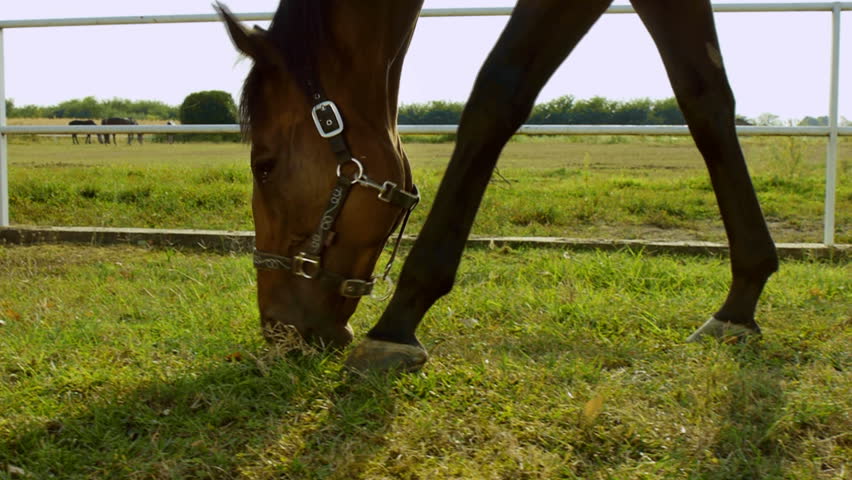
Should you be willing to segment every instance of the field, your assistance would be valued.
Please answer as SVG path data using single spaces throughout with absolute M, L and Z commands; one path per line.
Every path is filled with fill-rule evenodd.
M 673 479 L 846 479 L 852 467 L 852 341 L 852 271 L 846 261 L 786 260 L 768 285 L 757 312 L 765 337 L 745 344 L 684 344 L 682 340 L 722 302 L 731 273 L 724 258 L 501 248 L 466 251 L 455 290 L 430 310 L 419 335 L 433 357 L 422 373 L 395 377 L 352 377 L 341 368 L 343 356 L 332 352 L 271 349 L 260 339 L 253 272 L 249 256 L 137 247 L 0 246 L 0 478 L 126 479 L 229 478 L 356 479 Z M 700 160 L 686 139 L 521 139 L 510 144 L 486 199 L 475 229 L 479 234 L 721 240 L 722 234 Z M 38 143 L 21 141 L 10 146 L 12 221 L 21 224 L 250 229 L 247 148 L 236 144 L 73 146 L 62 139 Z M 750 139 L 744 146 L 777 241 L 820 241 L 823 143 L 802 139 Z M 407 146 L 427 208 L 451 148 L 445 143 L 413 143 Z M 849 242 L 850 191 L 848 169 L 852 147 L 844 140 L 838 200 L 838 242 Z M 359 337 L 379 316 L 384 304 L 364 300 L 351 321 Z M 420 207 L 413 233 L 429 209 Z
M 488 235 L 559 236 L 586 238 L 627 238 L 724 241 L 724 234 L 707 174 L 691 140 L 679 138 L 589 137 L 576 139 L 520 138 L 508 145 L 475 223 L 474 234 Z M 251 179 L 247 164 L 248 148 L 238 143 L 124 146 L 83 145 L 72 147 L 67 137 L 35 144 L 22 139 L 10 146 L 10 209 L 13 224 L 252 230 L 249 201 Z M 762 205 L 776 242 L 821 242 L 822 236 L 825 142 L 817 139 L 789 138 L 745 138 L 744 146 Z M 412 218 L 411 233 L 416 232 L 426 215 L 452 149 L 449 143 L 408 143 L 407 148 L 424 201 Z M 842 138 L 839 157 L 841 166 L 838 184 L 836 242 L 852 242 L 852 183 L 848 180 L 852 154 L 852 142 Z

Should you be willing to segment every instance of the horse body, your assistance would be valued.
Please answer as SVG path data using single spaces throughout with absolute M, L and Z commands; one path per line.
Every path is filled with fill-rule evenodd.
M 324 203 L 323 195 L 334 181 L 332 151 L 320 141 L 310 123 L 310 102 L 304 99 L 304 64 L 315 70 L 313 78 L 339 106 L 347 122 L 346 140 L 355 153 L 386 178 L 409 178 L 407 163 L 394 126 L 400 67 L 422 2 L 372 2 L 369 8 L 335 0 L 283 0 L 270 31 L 245 32 L 226 12 L 222 12 L 237 47 L 256 61 L 247 81 L 243 101 L 244 125 L 250 129 L 255 185 L 253 203 L 258 249 L 287 253 L 312 229 Z M 402 269 L 398 287 L 383 315 L 347 360 L 354 369 L 420 368 L 427 356 L 415 333 L 425 313 L 437 299 L 451 290 L 464 246 L 486 186 L 504 145 L 531 112 L 535 98 L 551 75 L 608 7 L 612 0 L 519 0 L 506 27 L 480 71 L 461 118 L 456 145 L 430 213 Z M 688 339 L 761 333 L 753 315 L 762 289 L 779 262 L 751 182 L 735 130 L 734 99 L 726 77 L 709 0 L 632 0 L 633 5 L 652 36 L 662 58 L 678 102 L 708 169 L 729 241 L 733 277 L 728 296 L 716 313 Z M 266 271 L 258 270 L 258 299 L 264 324 L 288 323 L 308 338 L 345 344 L 352 334 L 340 334 L 357 302 L 341 302 L 317 285 L 283 271 Z M 326 265 L 362 276 L 369 273 L 394 221 L 392 215 L 377 209 L 366 198 L 344 207 Z M 306 25 L 295 37 L 280 37 L 275 28 L 290 21 Z
M 102 120 L 102 125 L 138 125 L 137 121 L 131 118 L 115 117 L 111 117 Z M 138 143 L 141 145 L 143 142 L 143 134 L 137 134 Z M 110 144 L 110 134 L 105 134 L 105 144 Z M 128 134 L 128 145 L 132 144 L 133 140 L 133 134 Z M 112 134 L 112 143 L 117 145 L 116 134 Z
M 96 125 L 95 121 L 90 119 L 84 120 L 76 120 L 76 119 L 69 122 L 69 126 L 82 125 Z M 76 133 L 72 134 L 72 144 L 80 144 Z M 92 143 L 91 138 L 91 134 L 86 134 L 86 138 L 85 143 L 90 144 Z

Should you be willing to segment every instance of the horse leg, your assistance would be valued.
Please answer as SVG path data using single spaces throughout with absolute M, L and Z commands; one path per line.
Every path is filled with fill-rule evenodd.
M 779 268 L 777 254 L 756 196 L 736 134 L 734 100 L 723 65 L 709 1 L 657 0 L 631 0 L 654 40 L 661 55 L 678 102 L 708 169 L 729 242 L 732 273 L 732 281 L 728 296 L 721 308 L 700 328 L 686 340 L 693 342 L 706 335 L 722 339 L 761 333 L 753 314 L 767 278 Z
M 495 46 L 480 71 L 460 121 L 456 146 L 429 215 L 403 267 L 397 290 L 379 321 L 350 355 L 346 365 L 355 370 L 418 370 L 425 362 L 428 355 L 414 334 L 426 312 L 436 300 L 451 290 L 464 247 L 482 197 L 503 147 L 530 113 L 536 96 L 558 66 L 610 4 L 612 0 L 521 0 Z
M 72 134 L 72 144 L 79 144 L 79 140 L 78 139 L 77 134 Z

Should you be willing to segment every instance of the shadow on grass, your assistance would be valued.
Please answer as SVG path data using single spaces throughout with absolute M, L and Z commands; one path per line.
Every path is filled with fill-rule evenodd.
M 712 410 L 706 426 L 712 433 L 699 442 L 699 451 L 693 441 L 679 441 L 677 436 L 660 442 L 658 428 L 664 430 L 672 425 L 657 424 L 639 425 L 625 429 L 624 425 L 646 417 L 649 422 L 678 421 L 678 415 L 655 416 L 654 411 L 683 391 L 702 391 L 701 386 L 694 390 L 676 387 L 666 393 L 667 399 L 654 400 L 654 396 L 626 386 L 609 388 L 624 388 L 620 395 L 637 394 L 637 410 L 607 411 L 596 428 L 565 431 L 575 461 L 569 471 L 580 478 L 603 478 L 615 471 L 627 471 L 646 461 L 659 462 L 660 473 L 678 471 L 678 478 L 725 479 L 784 478 L 790 448 L 776 432 L 789 403 L 783 387 L 790 377 L 788 354 L 778 351 L 779 345 L 766 346 L 760 340 L 744 345 L 707 345 L 699 348 L 718 349 L 724 363 L 716 380 L 682 376 L 659 382 L 658 388 L 666 388 L 668 382 L 694 382 L 697 386 L 707 380 L 705 408 Z M 593 391 L 605 391 L 613 373 L 624 371 L 622 378 L 641 373 L 658 357 L 668 357 L 667 353 L 694 347 L 678 345 L 657 352 L 650 344 L 596 342 L 590 333 L 586 341 L 579 343 L 566 336 L 560 341 L 557 336 L 529 335 L 508 340 L 499 346 L 500 355 L 546 362 L 557 352 L 569 376 L 549 379 L 574 383 L 573 391 L 582 390 L 583 383 Z M 674 352 L 670 358 L 684 358 Z
M 350 472 L 349 478 L 357 477 L 359 468 L 382 446 L 381 435 L 396 415 L 390 378 L 356 379 L 340 370 L 331 353 L 264 359 L 265 352 L 248 353 L 200 373 L 186 373 L 175 378 L 141 384 L 126 392 L 116 389 L 99 396 L 95 393 L 74 402 L 81 407 L 76 414 L 33 422 L 20 429 L 10 438 L 0 439 L 0 478 L 4 478 L 7 464 L 22 469 L 27 478 L 233 478 L 239 476 L 285 478 L 324 478 L 331 472 Z
M 712 461 L 704 463 L 692 474 L 692 478 L 733 480 L 780 478 L 784 477 L 784 464 L 785 454 L 783 445 L 773 434 L 773 429 L 781 418 L 787 401 L 783 386 L 785 382 L 785 371 L 760 338 L 743 345 L 732 345 L 729 353 L 735 364 L 730 382 L 726 385 L 727 395 L 722 401 L 720 414 L 722 418 L 713 442 L 706 448 Z

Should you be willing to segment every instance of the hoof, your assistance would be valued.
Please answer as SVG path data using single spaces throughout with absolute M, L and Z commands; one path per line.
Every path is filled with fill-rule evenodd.
M 345 364 L 347 368 L 358 373 L 377 372 L 415 372 L 421 369 L 428 359 L 428 355 L 424 347 L 365 338 L 361 343 L 354 348 L 347 359 Z
M 754 329 L 729 322 L 725 322 L 718 320 L 714 317 L 712 317 L 686 339 L 686 343 L 699 342 L 705 335 L 726 343 L 736 343 L 747 337 L 761 334 L 759 328 Z

